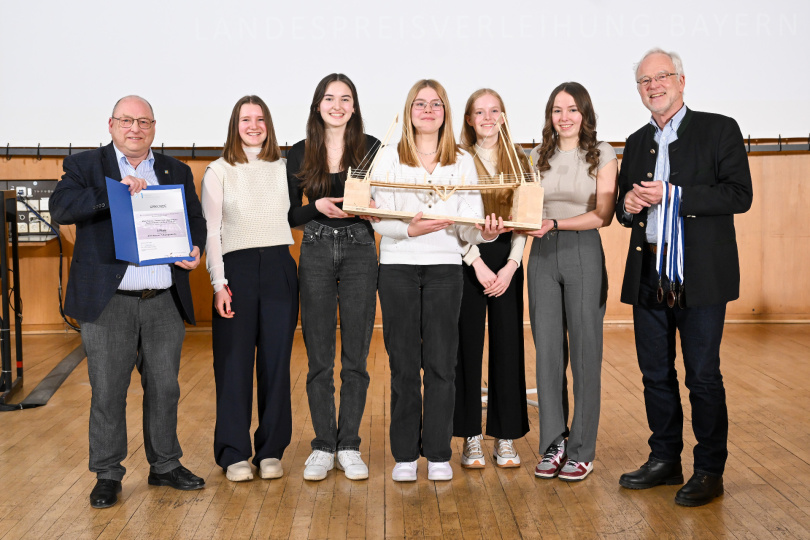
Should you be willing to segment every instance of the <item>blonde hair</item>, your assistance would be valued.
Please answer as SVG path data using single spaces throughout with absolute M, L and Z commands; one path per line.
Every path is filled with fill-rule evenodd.
M 431 79 L 423 79 L 414 84 L 408 93 L 404 110 L 402 126 L 402 137 L 397 146 L 400 162 L 405 165 L 416 167 L 421 166 L 415 147 L 414 127 L 412 121 L 412 105 L 419 91 L 425 88 L 432 88 L 438 95 L 444 106 L 444 118 L 443 123 L 439 130 L 439 139 L 437 153 L 437 159 L 440 165 L 443 166 L 455 164 L 459 150 L 453 134 L 450 106 L 446 91 L 439 82 Z

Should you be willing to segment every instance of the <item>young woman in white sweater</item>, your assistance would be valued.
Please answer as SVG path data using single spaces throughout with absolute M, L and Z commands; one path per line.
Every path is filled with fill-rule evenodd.
M 215 292 L 212 327 L 217 413 L 214 442 L 215 459 L 231 481 L 252 480 L 253 472 L 248 460 L 251 456 L 262 478 L 279 478 L 283 473 L 280 460 L 291 439 L 290 360 L 298 310 L 298 284 L 295 264 L 287 247 L 294 242 L 287 221 L 289 206 L 286 172 L 267 105 L 258 96 L 244 96 L 234 106 L 222 158 L 210 164 L 205 173 L 202 185 L 202 205 L 208 228 L 207 265 Z M 254 434 L 255 456 L 251 444 L 250 430 L 252 407 L 254 363 L 256 372 L 259 424 Z
M 434 190 L 376 187 L 371 195 L 378 208 L 416 213 L 412 220 L 382 219 L 373 226 L 382 237 L 378 288 L 383 318 L 384 338 L 391 368 L 391 415 L 390 432 L 391 450 L 396 462 L 392 475 L 395 481 L 416 481 L 418 457 L 422 455 L 428 459 L 428 479 L 433 480 L 451 480 L 453 473 L 450 464 L 454 398 L 454 379 L 458 340 L 458 322 L 463 283 L 461 262 L 468 244 L 494 240 L 503 229 L 502 221 L 487 218 L 486 226 L 457 225 L 450 219 L 422 219 L 423 213 L 445 216 L 484 217 L 480 193 L 476 191 L 458 191 L 444 201 Z M 478 182 L 472 157 L 457 147 L 454 139 L 449 104 L 444 88 L 435 80 L 421 80 L 410 89 L 404 109 L 402 138 L 397 146 L 388 146 L 382 152 L 373 174 L 375 179 L 418 184 L 468 184 Z M 422 395 L 422 378 L 419 370 L 424 370 L 424 399 Z

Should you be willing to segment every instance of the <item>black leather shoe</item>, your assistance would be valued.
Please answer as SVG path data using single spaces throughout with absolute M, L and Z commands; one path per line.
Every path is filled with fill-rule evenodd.
M 108 479 L 99 479 L 90 494 L 90 503 L 93 508 L 106 508 L 114 506 L 118 500 L 118 495 L 122 490 L 122 482 Z
M 156 486 L 169 486 L 175 489 L 182 490 L 194 490 L 203 488 L 205 484 L 205 480 L 190 472 L 187 468 L 180 466 L 166 473 L 159 474 L 151 472 L 148 477 L 148 484 Z
M 695 472 L 690 479 L 677 493 L 675 497 L 675 502 L 680 505 L 684 506 L 693 507 L 705 505 L 724 493 L 723 481 L 722 476 L 714 476 L 703 473 Z
M 623 474 L 619 480 L 620 486 L 629 489 L 646 489 L 662 485 L 675 485 L 684 483 L 684 479 L 680 462 L 666 462 L 650 457 L 646 463 L 641 466 L 638 470 L 628 473 Z

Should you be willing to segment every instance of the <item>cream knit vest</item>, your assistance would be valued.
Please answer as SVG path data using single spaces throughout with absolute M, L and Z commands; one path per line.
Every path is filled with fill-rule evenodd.
M 223 204 L 221 234 L 223 255 L 233 251 L 250 248 L 294 244 L 287 218 L 290 205 L 288 192 L 285 162 L 280 159 L 274 162 L 258 160 L 247 163 L 231 165 L 221 158 L 209 165 L 223 184 Z

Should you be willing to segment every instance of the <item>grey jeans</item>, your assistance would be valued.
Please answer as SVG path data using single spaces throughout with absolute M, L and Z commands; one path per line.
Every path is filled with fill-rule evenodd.
M 181 352 L 185 329 L 171 292 L 167 291 L 153 298 L 143 299 L 115 294 L 96 321 L 82 323 L 82 338 L 87 354 L 88 370 L 92 393 L 89 427 L 89 468 L 100 479 L 121 480 L 127 469 L 120 463 L 127 457 L 126 404 L 131 375 L 136 363 L 141 375 L 141 384 L 143 388 L 143 428 L 145 453 L 152 472 L 162 474 L 178 467 L 182 451 L 176 434 L 178 401 L 180 396 L 178 377 Z
M 364 222 L 345 227 L 332 228 L 313 221 L 306 225 L 302 241 L 299 265 L 299 277 L 302 329 L 308 357 L 307 394 L 315 437 L 311 443 L 312 449 L 333 452 L 337 450 L 358 450 L 360 445 L 359 428 L 363 416 L 370 377 L 365 367 L 375 319 L 378 265 L 374 237 Z M 341 367 L 340 411 L 336 422 L 334 375 L 336 348 L 336 330 L 338 306 L 340 311 Z
M 601 392 L 601 370 L 603 343 L 603 324 L 607 295 L 607 277 L 600 236 L 597 230 L 580 231 L 551 231 L 542 238 L 533 240 L 529 259 L 527 276 L 531 324 L 536 350 L 536 369 L 540 424 L 540 453 L 544 452 L 550 444 L 563 437 L 567 429 L 567 405 L 562 396 L 568 391 L 565 387 L 565 332 L 567 327 L 574 394 L 574 414 L 569 437 L 568 456 L 575 461 L 593 461 L 594 457 L 600 412 Z

